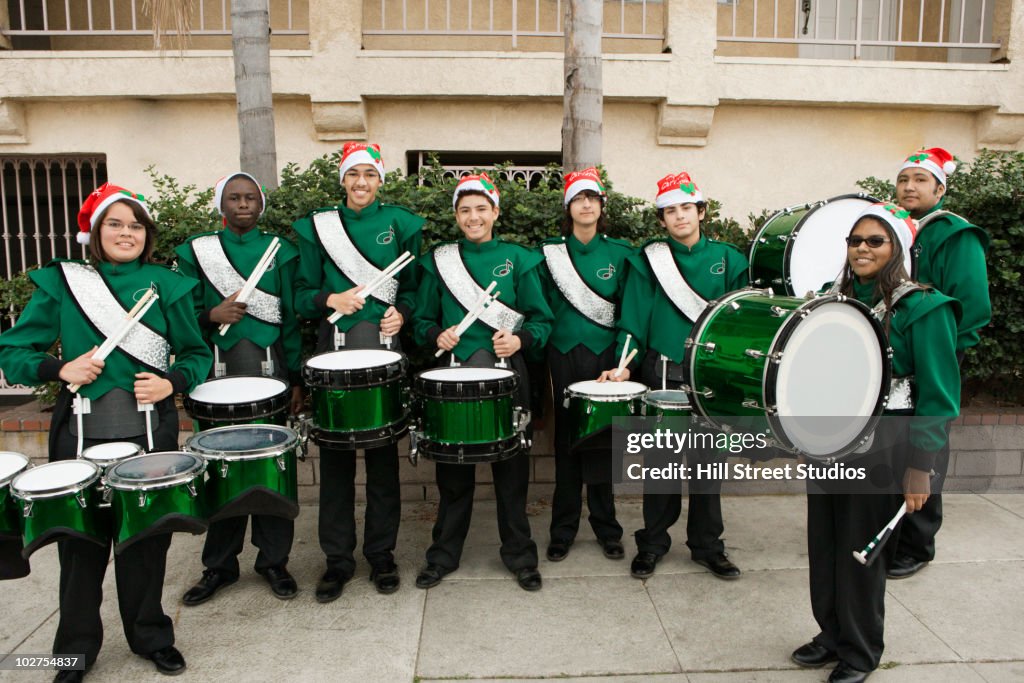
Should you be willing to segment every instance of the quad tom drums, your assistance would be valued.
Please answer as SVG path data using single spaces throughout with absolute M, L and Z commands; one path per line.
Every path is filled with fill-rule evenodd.
M 25 469 L 12 480 L 9 487 L 11 495 L 21 506 L 22 555 L 26 559 L 39 548 L 62 539 L 77 538 L 105 545 L 109 537 L 97 514 L 98 491 L 96 485 L 100 477 L 100 468 L 92 462 L 76 459 L 56 461 Z

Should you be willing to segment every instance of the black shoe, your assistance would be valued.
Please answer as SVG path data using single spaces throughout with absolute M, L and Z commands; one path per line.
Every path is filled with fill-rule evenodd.
M 631 576 L 640 579 L 646 579 L 653 575 L 656 565 L 660 558 L 655 554 L 648 552 L 639 552 L 632 561 L 631 566 Z
M 341 595 L 344 585 L 350 578 L 335 570 L 329 569 L 323 575 L 317 585 L 315 593 L 316 601 L 320 603 L 326 603 L 334 601 Z
M 376 591 L 381 594 L 391 594 L 397 591 L 400 585 L 400 578 L 398 573 L 398 569 L 394 562 L 393 562 L 378 568 L 376 567 L 371 570 L 370 579 L 374 584 Z
M 905 554 L 897 554 L 890 565 L 887 570 L 887 578 L 897 580 L 911 577 L 925 567 L 929 563 L 926 561 L 922 561 Z
M 599 542 L 602 548 L 603 553 L 606 558 L 614 560 L 620 560 L 624 558 L 624 547 L 620 540 L 616 539 L 599 539 Z
M 195 606 L 204 603 L 212 598 L 221 589 L 238 581 L 238 576 L 231 576 L 216 569 L 206 569 L 197 583 L 185 593 L 182 599 L 183 604 L 187 606 Z
M 695 559 L 694 561 L 710 570 L 716 577 L 727 580 L 732 580 L 738 578 L 741 573 L 738 567 L 728 560 L 726 553 L 722 552 L 703 559 Z
M 54 683 L 78 683 L 84 680 L 86 672 L 83 670 L 59 670 L 54 679 Z
M 258 571 L 268 582 L 274 596 L 279 599 L 286 600 L 294 598 L 297 593 L 297 585 L 295 580 L 283 565 L 264 569 Z
M 836 653 L 813 641 L 811 641 L 796 649 L 791 655 L 791 660 L 803 668 L 819 668 L 829 663 L 839 661 L 839 657 Z
M 420 570 L 415 583 L 418 588 L 425 589 L 431 588 L 439 584 L 445 575 L 451 572 L 450 571 L 438 565 L 428 564 Z
M 165 675 L 177 675 L 183 673 L 186 668 L 186 663 L 181 653 L 174 646 L 169 646 L 160 650 L 144 655 L 145 658 L 153 662 L 158 672 Z
M 517 570 L 515 574 L 518 585 L 524 590 L 529 591 L 539 591 L 542 587 L 542 578 L 540 572 L 534 567 L 528 567 Z
M 833 670 L 827 680 L 830 683 L 860 683 L 866 680 L 869 676 L 871 672 L 861 671 L 853 668 L 845 662 L 841 661 Z
M 565 559 L 569 553 L 570 548 L 572 544 L 571 542 L 552 541 L 549 545 L 546 552 L 546 556 L 549 561 L 555 562 L 559 562 Z

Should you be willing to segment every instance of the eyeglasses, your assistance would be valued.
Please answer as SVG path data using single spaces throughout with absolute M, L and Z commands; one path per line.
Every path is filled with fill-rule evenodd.
M 869 247 L 876 249 L 891 241 L 890 239 L 877 235 L 873 235 L 866 238 L 858 235 L 853 235 L 844 239 L 850 248 L 856 248 L 866 242 Z
M 585 192 L 581 192 L 574 197 L 570 200 L 570 204 L 581 204 L 588 200 L 591 201 L 601 203 L 601 196 L 594 194 L 589 194 Z
M 126 225 L 131 231 L 138 231 L 145 230 L 145 225 L 135 222 L 128 224 L 123 223 L 117 220 L 105 220 L 102 224 L 103 226 L 111 229 L 117 231 L 121 230 Z

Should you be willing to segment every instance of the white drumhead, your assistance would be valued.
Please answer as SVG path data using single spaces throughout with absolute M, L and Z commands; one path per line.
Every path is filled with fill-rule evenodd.
M 0 451 L 0 483 L 6 482 L 19 472 L 27 467 L 29 461 L 25 455 L 19 453 L 13 452 Z
M 288 385 L 284 381 L 270 377 L 256 377 L 241 376 L 220 378 L 208 381 L 198 386 L 189 394 L 190 398 L 198 402 L 210 404 L 239 404 L 268 399 L 287 391 Z
M 65 460 L 45 464 L 27 470 L 13 480 L 12 489 L 26 493 L 39 493 L 73 488 L 95 477 L 99 471 L 93 463 L 80 460 Z
M 663 407 L 668 407 L 689 408 L 689 400 L 688 395 L 685 391 L 679 390 L 658 390 L 648 392 L 644 399 L 645 402 L 651 405 Z
M 783 349 L 783 356 L 778 368 L 776 402 L 783 430 L 796 447 L 810 455 L 829 455 L 855 441 L 870 420 L 883 389 L 884 353 L 870 321 L 852 305 L 833 301 L 816 307 L 799 323 Z
M 571 394 L 583 396 L 599 401 L 604 400 L 609 401 L 613 400 L 634 398 L 647 392 L 647 387 L 641 383 L 630 381 L 614 382 L 610 381 L 604 382 L 598 382 L 594 379 L 572 383 L 568 388 Z
M 110 487 L 125 490 L 140 490 L 148 488 L 157 488 L 191 480 L 205 468 L 205 461 L 199 456 L 191 453 L 170 451 L 165 451 L 141 455 L 126 459 L 115 465 L 109 470 L 105 478 Z
M 791 247 L 789 273 L 794 294 L 802 297 L 809 291 L 818 292 L 825 283 L 837 280 L 843 268 L 847 254 L 845 240 L 858 216 L 873 203 L 870 199 L 854 197 L 833 200 L 812 210 L 804 220 Z
M 319 354 L 309 359 L 306 363 L 311 368 L 322 370 L 349 370 L 362 369 L 385 366 L 401 361 L 402 355 L 396 352 L 387 350 L 363 349 L 359 350 L 343 350 Z
M 142 454 L 143 450 L 138 445 L 128 442 L 111 442 L 93 446 L 84 450 L 82 454 L 83 458 L 94 462 L 102 466 L 132 456 Z
M 514 374 L 512 370 L 499 368 L 483 368 L 458 367 L 454 368 L 440 368 L 423 372 L 420 376 L 423 380 L 446 382 L 470 382 L 506 379 Z

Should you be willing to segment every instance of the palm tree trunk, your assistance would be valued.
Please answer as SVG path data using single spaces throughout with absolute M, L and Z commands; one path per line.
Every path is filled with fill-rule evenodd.
M 236 97 L 237 103 L 241 169 L 257 178 L 268 188 L 276 188 L 278 184 L 275 131 L 270 68 L 270 33 L 268 0 L 232 0 L 232 43 L 234 59 Z
M 601 160 L 602 136 L 602 78 L 601 45 L 603 14 L 603 0 L 569 0 L 566 7 L 564 69 L 565 82 L 564 95 L 564 114 L 562 132 L 563 167 L 567 170 L 578 170 L 599 164 Z

